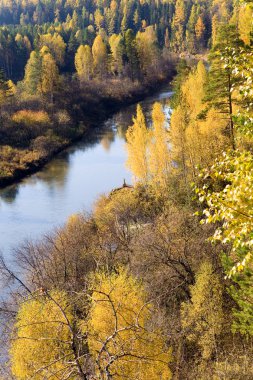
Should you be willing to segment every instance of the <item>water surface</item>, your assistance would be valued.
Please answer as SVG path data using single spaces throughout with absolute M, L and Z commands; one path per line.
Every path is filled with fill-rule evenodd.
M 100 194 L 105 193 L 116 187 L 120 187 L 125 179 L 127 183 L 131 183 L 131 174 L 125 167 L 126 156 L 125 143 L 125 133 L 132 120 L 136 110 L 136 105 L 132 105 L 121 110 L 78 143 L 57 156 L 39 172 L 23 180 L 18 184 L 10 186 L 0 192 L 0 250 L 7 259 L 11 258 L 13 249 L 25 240 L 38 238 L 55 227 L 63 224 L 70 215 L 83 210 L 90 211 L 94 202 Z M 141 102 L 148 121 L 150 121 L 152 105 L 156 100 L 163 103 L 166 114 L 169 120 L 170 109 L 167 101 L 172 94 L 166 87 L 163 91 Z

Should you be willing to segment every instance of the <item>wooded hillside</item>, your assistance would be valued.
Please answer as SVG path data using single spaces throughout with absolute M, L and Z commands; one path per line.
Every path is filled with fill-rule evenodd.
M 26 2 L 5 5 L 2 1 L 3 22 L 23 25 L 5 27 L 5 31 L 29 30 L 33 32 L 45 27 L 44 34 L 30 39 L 35 45 L 26 66 L 24 81 L 14 87 L 27 103 L 37 100 L 40 106 L 46 98 L 57 113 L 59 98 L 56 90 L 59 77 L 69 78 L 82 92 L 106 79 L 107 86 L 114 76 L 136 85 L 144 85 L 161 75 L 165 69 L 158 64 L 176 51 L 203 52 L 209 46 L 208 61 L 199 58 L 196 64 L 191 60 L 179 60 L 173 84 L 172 113 L 169 126 L 162 105 L 158 102 L 153 105 L 152 122 L 149 127 L 140 104 L 126 134 L 127 166 L 133 174 L 133 186 L 124 186 L 100 197 L 90 214 L 71 215 L 65 225 L 37 242 L 27 242 L 16 253 L 17 268 L 13 269 L 1 258 L 0 272 L 6 286 L 12 289 L 11 301 L 2 305 L 2 347 L 9 347 L 9 359 L 2 367 L 2 378 L 7 379 L 136 380 L 251 380 L 253 376 L 253 218 L 253 70 L 252 31 L 253 9 L 251 1 L 178 1 L 86 1 L 73 4 L 69 2 Z M 40 110 L 17 109 L 12 116 L 13 121 L 34 128 L 34 122 L 48 125 L 50 115 L 46 107 Z M 69 40 L 82 37 L 74 50 L 76 73 L 72 80 L 66 73 L 65 47 L 70 55 Z M 3 78 L 4 97 L 11 86 Z M 42 24 L 35 27 L 35 20 Z

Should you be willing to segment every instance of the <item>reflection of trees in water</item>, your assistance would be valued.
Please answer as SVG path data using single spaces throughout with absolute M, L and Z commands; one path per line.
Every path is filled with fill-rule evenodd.
M 15 201 L 15 199 L 19 192 L 19 186 L 20 185 L 16 184 L 8 187 L 7 188 L 0 191 L 0 199 L 6 203 L 11 204 Z
M 137 104 L 134 104 L 123 109 L 105 122 L 92 129 L 85 135 L 83 140 L 68 149 L 60 154 L 54 159 L 42 170 L 36 174 L 36 175 L 25 180 L 25 182 L 35 183 L 40 180 L 46 183 L 51 189 L 56 188 L 63 188 L 65 185 L 67 176 L 70 169 L 70 159 L 71 155 L 78 151 L 83 152 L 89 149 L 93 149 L 96 144 L 101 144 L 106 151 L 110 150 L 111 145 L 115 140 L 115 136 L 125 141 L 126 132 L 129 126 L 133 124 L 133 117 L 135 116 Z M 140 103 L 143 109 L 147 121 L 147 125 L 151 125 L 151 118 L 152 108 L 155 101 L 161 102 L 164 107 L 165 113 L 169 122 L 170 117 L 170 101 L 168 97 L 169 92 L 162 93 L 160 98 L 156 96 L 148 99 Z M 7 203 L 13 203 L 19 192 L 19 184 L 8 187 L 0 192 L 0 199 Z M 93 160 L 97 160 L 95 156 Z
M 130 106 L 120 112 L 113 117 L 114 123 L 117 129 L 117 136 L 122 139 L 126 140 L 126 132 L 129 126 L 133 125 L 133 118 L 136 114 L 137 104 Z M 161 97 L 161 99 L 153 98 L 140 102 L 146 119 L 147 126 L 151 128 L 152 122 L 152 109 L 155 102 L 159 101 L 163 106 L 166 118 L 169 124 L 171 110 L 170 105 L 170 99 L 165 97 Z
M 121 139 L 126 141 L 126 132 L 128 128 L 128 125 L 127 127 L 123 125 L 119 125 L 117 128 L 117 136 Z
M 111 144 L 114 142 L 115 138 L 115 134 L 113 130 L 114 129 L 109 129 L 111 130 L 106 131 L 104 135 L 101 140 L 101 144 L 105 150 L 109 152 L 110 150 Z
M 66 179 L 69 168 L 69 155 L 65 156 L 67 157 L 62 157 L 54 159 L 49 165 L 47 165 L 45 169 L 38 173 L 36 177 L 41 181 L 45 183 L 50 187 L 55 187 L 59 189 L 64 187 L 65 183 L 66 183 Z
M 64 187 L 66 183 L 66 179 L 70 168 L 70 159 L 71 155 L 77 151 L 84 152 L 89 149 L 92 149 L 95 145 L 99 144 L 104 135 L 103 127 L 100 131 L 96 128 L 95 128 L 85 135 L 84 139 L 69 148 L 61 153 L 46 166 L 42 171 L 38 173 L 36 177 L 47 184 L 49 188 L 55 188 L 60 189 Z

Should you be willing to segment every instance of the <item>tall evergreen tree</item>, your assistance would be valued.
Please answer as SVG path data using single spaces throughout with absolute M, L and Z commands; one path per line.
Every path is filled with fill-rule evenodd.
M 175 51 L 177 52 L 183 50 L 183 46 L 185 30 L 186 21 L 186 14 L 185 1 L 183 0 L 177 0 L 176 3 L 175 8 L 175 12 L 173 20 L 172 28 L 173 38 L 173 46 Z
M 234 122 L 233 118 L 234 114 L 234 107 L 237 101 L 236 98 L 236 89 L 239 84 L 240 80 L 234 73 L 234 62 L 233 58 L 236 51 L 239 52 L 239 49 L 242 44 L 235 26 L 223 26 L 220 30 L 216 45 L 214 47 L 210 55 L 210 60 L 211 64 L 208 83 L 206 91 L 206 100 L 221 113 L 227 118 L 228 126 L 228 130 L 230 137 L 231 145 L 234 150 L 235 147 Z
M 126 55 L 130 70 L 130 75 L 132 80 L 133 80 L 137 77 L 139 70 L 139 63 L 137 50 L 136 41 L 134 33 L 132 29 L 128 29 L 126 33 L 125 34 L 125 47 Z

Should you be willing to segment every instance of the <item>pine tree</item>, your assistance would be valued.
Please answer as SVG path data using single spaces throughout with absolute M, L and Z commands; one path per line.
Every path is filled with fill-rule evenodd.
M 173 19 L 172 29 L 173 39 L 173 46 L 175 51 L 177 52 L 181 51 L 183 47 L 184 35 L 185 31 L 186 15 L 185 3 L 184 0 L 177 0 L 176 2 L 174 18 Z
M 186 37 L 187 49 L 189 49 L 189 52 L 193 52 L 194 53 L 196 49 L 196 42 L 195 27 L 197 20 L 198 17 L 197 12 L 197 5 L 194 4 L 191 9 L 191 11 L 188 23 L 187 24 L 186 33 Z
M 195 26 L 196 39 L 198 43 L 199 45 L 200 43 L 200 47 L 203 47 L 204 43 L 204 39 L 205 27 L 203 20 L 201 16 L 199 16 L 197 22 Z
M 167 27 L 165 31 L 164 44 L 165 48 L 168 49 L 170 48 L 170 41 L 169 30 Z
M 226 116 L 228 125 L 228 130 L 230 137 L 231 145 L 234 150 L 235 147 L 234 122 L 233 118 L 234 114 L 234 107 L 236 103 L 236 98 L 235 91 L 239 84 L 239 79 L 234 74 L 234 54 L 239 51 L 240 46 L 242 46 L 242 42 L 240 41 L 238 33 L 234 26 L 222 26 L 222 27 L 217 38 L 217 43 L 212 50 L 210 57 L 211 67 L 210 67 L 208 84 L 206 91 L 206 101 L 208 101 L 210 105 L 214 107 L 221 113 Z
M 137 49 L 135 36 L 133 30 L 129 29 L 128 29 L 124 35 L 125 39 L 125 49 L 128 62 L 130 70 L 130 76 L 133 81 L 138 75 L 139 71 L 139 63 Z
M 233 284 L 229 288 L 229 292 L 232 297 L 238 306 L 233 309 L 233 315 L 232 332 L 239 332 L 243 335 L 253 336 L 253 271 L 252 264 L 248 263 L 244 269 L 233 275 L 231 279 Z M 228 274 L 232 268 L 234 264 L 232 260 L 228 258 L 224 254 L 223 260 L 223 264 Z M 241 260 L 245 257 L 245 253 L 242 247 L 240 254 L 239 255 Z
M 13 95 L 11 87 L 11 81 L 6 81 L 4 72 L 1 68 L 0 71 L 0 118 L 2 115 L 2 107 L 6 102 L 8 98 L 9 97 Z

